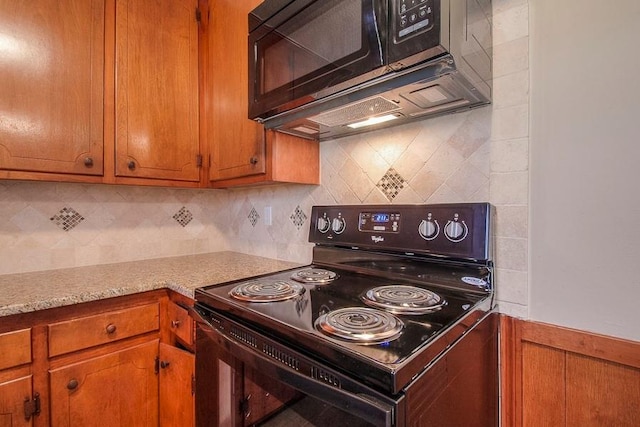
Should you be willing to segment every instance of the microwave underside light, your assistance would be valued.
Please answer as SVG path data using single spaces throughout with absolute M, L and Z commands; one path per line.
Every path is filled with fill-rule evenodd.
M 337 109 L 331 110 L 309 118 L 309 120 L 324 126 L 331 127 L 355 124 L 376 116 L 387 113 L 387 114 L 402 109 L 397 103 L 380 96 L 366 99 Z
M 355 129 L 363 127 L 370 126 L 386 122 L 397 119 L 399 117 L 394 114 L 387 114 L 387 115 L 372 117 L 368 119 L 347 125 L 349 127 Z

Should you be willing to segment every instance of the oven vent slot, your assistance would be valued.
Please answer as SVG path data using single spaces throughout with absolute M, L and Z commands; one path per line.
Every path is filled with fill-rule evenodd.
M 258 346 L 256 338 L 250 334 L 241 330 L 237 328 L 232 327 L 230 331 L 230 335 L 248 345 L 252 347 L 257 348 Z
M 288 354 L 268 344 L 264 344 L 262 349 L 263 353 L 275 360 L 297 371 L 301 370 L 300 369 L 300 364 L 299 360 L 295 357 Z
M 341 388 L 341 384 L 339 378 L 324 370 L 320 368 L 314 366 L 311 370 L 311 376 L 315 379 L 323 382 L 333 386 L 337 388 Z

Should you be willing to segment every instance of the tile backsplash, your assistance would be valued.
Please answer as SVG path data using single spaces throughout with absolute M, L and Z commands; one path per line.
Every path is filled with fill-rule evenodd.
M 321 143 L 321 186 L 286 185 L 229 190 L 197 190 L 34 182 L 0 181 L 0 274 L 14 273 L 229 250 L 305 263 L 311 260 L 311 245 L 307 241 L 311 206 L 326 204 L 384 204 L 489 201 L 497 207 L 496 236 L 497 290 L 501 312 L 527 318 L 528 284 L 528 176 L 529 128 L 528 2 L 524 0 L 494 0 L 494 101 L 492 105 L 470 111 Z
M 216 208 L 220 209 L 223 192 L 56 183 L 0 181 L 0 274 L 33 271 L 135 260 L 223 250 L 227 249 L 226 239 L 219 226 Z

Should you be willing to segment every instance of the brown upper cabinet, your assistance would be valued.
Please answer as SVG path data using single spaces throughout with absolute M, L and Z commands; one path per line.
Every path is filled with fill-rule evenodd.
M 222 187 L 277 182 L 292 182 L 310 184 L 319 184 L 319 146 L 317 141 L 311 141 L 272 131 L 266 131 L 262 125 L 248 119 L 248 13 L 259 4 L 262 0 L 200 0 L 200 7 L 203 12 L 204 37 L 201 43 L 202 60 L 204 109 L 205 121 L 203 125 L 205 137 L 210 148 L 211 162 L 209 177 L 214 187 Z
M 200 178 L 199 164 L 200 159 L 198 108 L 198 43 L 197 0 L 116 0 L 116 22 L 115 67 L 116 71 L 115 106 L 116 121 L 115 150 L 116 176 L 192 181 L 198 182 Z
M 103 175 L 103 93 L 105 0 L 36 0 L 30 1 L 0 0 L 0 178 L 9 177 L 6 171 L 47 172 L 66 174 Z
M 0 0 L 0 179 L 22 179 L 121 184 L 193 187 L 225 187 L 270 182 L 292 182 L 314 184 L 319 182 L 319 147 L 317 142 L 265 130 L 261 125 L 248 119 L 247 14 L 259 0 L 35 0 L 27 2 Z

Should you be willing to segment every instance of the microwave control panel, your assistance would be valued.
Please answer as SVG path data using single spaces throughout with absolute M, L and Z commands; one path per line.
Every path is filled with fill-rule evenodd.
M 434 21 L 433 0 L 394 0 L 397 2 L 396 7 L 396 27 L 397 31 L 396 38 L 400 39 L 426 31 L 433 27 Z

